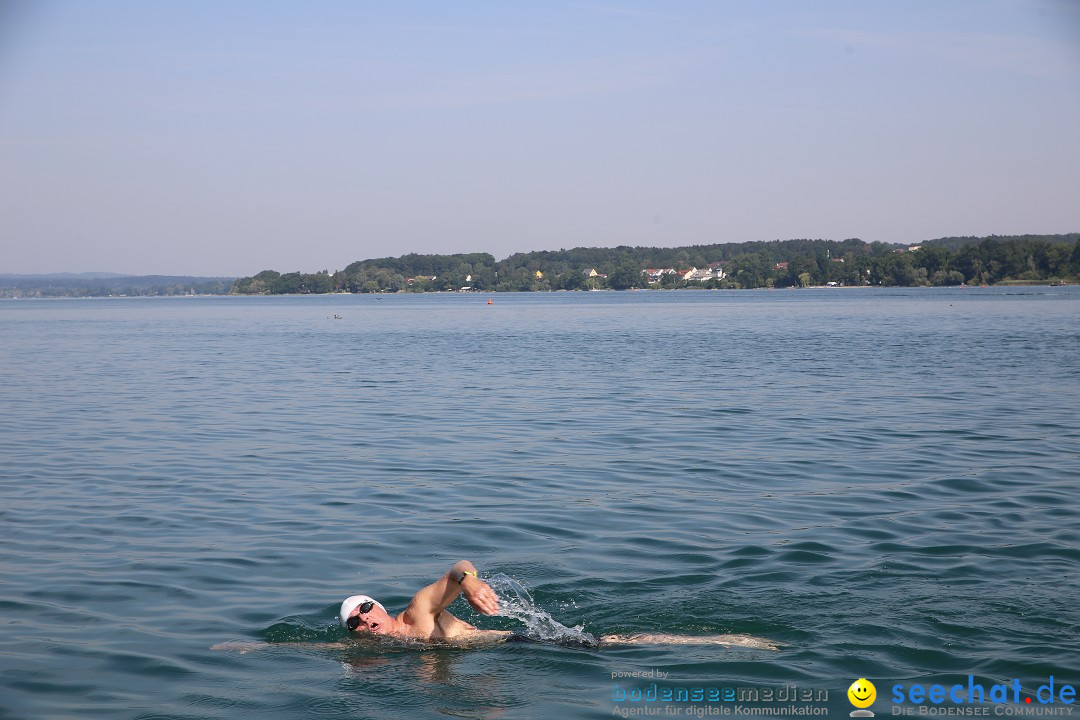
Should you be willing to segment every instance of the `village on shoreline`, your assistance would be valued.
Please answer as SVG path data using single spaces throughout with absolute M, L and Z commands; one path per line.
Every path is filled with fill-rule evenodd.
M 899 286 L 911 287 L 1011 284 L 1070 284 L 1080 278 L 1080 232 L 1066 235 L 969 238 L 943 238 L 913 245 L 900 245 L 851 239 L 842 241 L 798 240 L 668 248 L 581 248 L 516 254 L 498 262 L 491 254 L 425 255 L 414 254 L 353 262 L 343 270 L 312 273 L 265 271 L 237 280 L 230 291 L 237 294 L 296 294 L 430 292 L 535 292 L 573 290 L 720 289 Z

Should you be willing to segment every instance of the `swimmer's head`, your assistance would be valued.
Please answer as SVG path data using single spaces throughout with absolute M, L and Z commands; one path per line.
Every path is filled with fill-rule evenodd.
M 389 616 L 382 604 L 367 595 L 355 595 L 346 599 L 341 605 L 339 615 L 339 621 L 341 625 L 351 631 L 362 629 L 377 632 L 385 623 Z

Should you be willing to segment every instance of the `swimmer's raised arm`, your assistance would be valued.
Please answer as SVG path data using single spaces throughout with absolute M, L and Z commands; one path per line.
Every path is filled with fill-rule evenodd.
M 477 577 L 477 570 L 470 561 L 462 560 L 455 564 L 440 578 L 417 593 L 413 598 L 403 615 L 408 616 L 406 622 L 414 621 L 416 615 L 436 616 L 454 601 L 462 593 L 468 602 L 476 611 L 486 615 L 494 615 L 498 613 L 498 598 L 488 584 Z

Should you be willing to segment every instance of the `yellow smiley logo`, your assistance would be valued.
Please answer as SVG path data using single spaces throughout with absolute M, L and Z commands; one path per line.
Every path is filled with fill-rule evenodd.
M 872 705 L 876 698 L 876 689 L 874 685 L 864 678 L 860 678 L 851 684 L 847 693 L 850 702 L 857 708 L 863 709 Z

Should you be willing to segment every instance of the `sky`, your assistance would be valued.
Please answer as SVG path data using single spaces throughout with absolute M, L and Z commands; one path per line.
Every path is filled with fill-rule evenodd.
M 805 0 L 527 1 L 0 0 L 0 273 L 88 272 L 246 276 L 261 271 L 334 271 L 361 259 L 416 253 L 488 252 L 501 260 L 512 253 L 586 246 L 667 246 L 805 238 L 915 243 L 940 236 L 1077 232 L 1080 223 L 1080 0 Z

